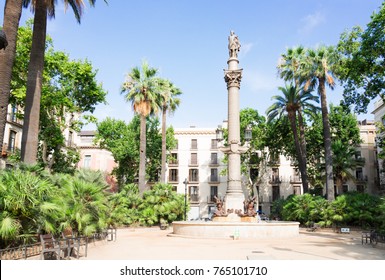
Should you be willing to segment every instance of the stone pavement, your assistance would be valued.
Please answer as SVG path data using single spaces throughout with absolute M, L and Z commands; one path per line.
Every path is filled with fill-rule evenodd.
M 369 244 L 361 245 L 361 233 L 353 231 L 349 234 L 337 233 L 323 229 L 311 232 L 301 229 L 298 237 L 288 238 L 242 239 L 242 235 L 238 240 L 229 239 L 202 239 L 170 236 L 172 229 L 166 230 L 161 230 L 157 227 L 150 228 L 129 228 L 117 229 L 117 241 L 99 241 L 89 244 L 87 257 L 81 257 L 82 260 L 385 260 L 385 244 L 379 244 L 374 248 Z

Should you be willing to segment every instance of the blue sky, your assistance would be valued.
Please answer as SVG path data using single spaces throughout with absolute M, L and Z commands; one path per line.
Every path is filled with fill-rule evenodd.
M 108 0 L 108 6 L 102 0 L 98 0 L 94 8 L 89 7 L 87 2 L 80 26 L 76 21 L 70 8 L 65 12 L 60 0 L 56 13 L 56 17 L 48 22 L 48 34 L 53 38 L 55 49 L 68 53 L 72 59 L 88 59 L 98 71 L 97 79 L 108 92 L 108 105 L 99 105 L 94 113 L 101 120 L 108 116 L 114 118 L 129 121 L 133 115 L 131 105 L 125 101 L 120 92 L 120 87 L 131 68 L 140 65 L 145 58 L 150 65 L 159 69 L 159 76 L 170 80 L 182 90 L 181 105 L 174 115 L 168 117 L 168 124 L 178 128 L 194 125 L 198 127 L 215 127 L 227 118 L 227 92 L 223 71 L 227 66 L 228 53 L 227 44 L 230 30 L 234 30 L 239 37 L 242 45 L 239 56 L 240 66 L 243 70 L 240 93 L 240 108 L 250 107 L 256 109 L 263 115 L 272 102 L 271 97 L 279 92 L 277 87 L 285 84 L 277 77 L 276 66 L 281 53 L 285 53 L 287 48 L 300 45 L 307 47 L 315 47 L 321 44 L 334 45 L 338 42 L 340 34 L 356 25 L 366 26 L 372 13 L 380 8 L 381 0 L 274 0 L 268 1 L 246 0 L 235 1 L 221 0 L 144 0 L 140 1 L 122 0 Z M 342 89 L 339 87 L 333 91 L 328 88 L 328 102 L 337 104 L 342 97 Z M 374 107 L 368 107 L 368 115 L 357 116 L 360 119 L 373 119 L 371 112 Z M 32 16 L 29 10 L 24 9 L 21 24 Z M 0 7 L 4 7 L 4 0 L 0 0 Z M 92 129 L 92 125 L 85 128 Z

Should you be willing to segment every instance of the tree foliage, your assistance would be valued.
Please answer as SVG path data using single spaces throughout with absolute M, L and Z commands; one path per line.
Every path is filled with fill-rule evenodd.
M 382 4 L 378 11 L 372 14 L 371 19 L 364 30 L 360 27 L 356 26 L 351 29 L 341 34 L 337 50 L 345 57 L 341 62 L 339 74 L 344 86 L 344 103 L 349 106 L 354 104 L 354 110 L 358 113 L 366 113 L 369 104 L 371 100 L 377 97 L 383 97 L 385 93 L 385 66 L 384 62 L 385 58 L 385 3 Z
M 64 149 L 67 145 L 65 139 L 69 136 L 64 134 L 69 130 L 79 131 L 84 123 L 79 120 L 78 115 L 89 112 L 93 112 L 97 104 L 105 102 L 105 97 L 107 93 L 103 89 L 101 85 L 97 83 L 96 78 L 97 71 L 94 70 L 90 62 L 86 60 L 71 60 L 66 53 L 55 50 L 52 41 L 49 37 L 47 40 L 47 49 L 45 55 L 45 65 L 43 75 L 40 116 L 40 126 L 39 140 L 42 143 L 39 148 L 39 162 L 45 165 L 49 164 L 54 172 L 66 172 L 73 173 L 75 164 L 79 159 L 79 153 L 74 149 Z M 11 89 L 12 87 L 11 103 L 24 107 L 26 94 L 27 73 L 32 34 L 30 21 L 27 26 L 19 28 L 15 65 L 13 71 Z M 48 156 L 52 156 L 52 161 L 48 163 Z

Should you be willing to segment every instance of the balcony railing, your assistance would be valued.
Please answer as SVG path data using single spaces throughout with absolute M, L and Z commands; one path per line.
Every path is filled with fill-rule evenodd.
M 290 182 L 293 183 L 299 183 L 303 180 L 301 180 L 301 176 L 299 175 L 293 175 L 291 176 L 290 177 Z
M 368 180 L 368 176 L 365 176 L 361 174 L 356 176 L 356 180 L 360 182 L 367 182 Z
M 189 166 L 198 166 L 198 160 L 197 159 L 195 160 L 191 160 L 190 158 L 189 162 Z
M 168 182 L 176 183 L 179 182 L 179 176 L 169 176 L 168 178 Z
M 199 176 L 190 176 L 188 182 L 189 183 L 198 183 L 199 181 Z
M 219 176 L 217 175 L 210 175 L 208 178 L 209 183 L 219 183 Z
M 171 166 L 178 166 L 179 165 L 179 161 L 177 160 L 173 160 L 169 161 L 168 165 Z
M 276 175 L 272 175 L 271 177 L 270 175 L 269 182 L 271 184 L 280 184 L 282 182 L 282 178 Z
M 191 204 L 192 203 L 199 203 L 200 199 L 199 195 L 197 194 L 190 194 L 189 196 Z
M 18 118 L 16 114 L 10 113 L 8 113 L 7 116 L 7 121 L 10 122 L 15 123 L 21 125 L 23 125 L 23 119 Z

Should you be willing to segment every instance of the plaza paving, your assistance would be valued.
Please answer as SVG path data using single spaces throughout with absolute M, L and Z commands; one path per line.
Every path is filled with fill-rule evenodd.
M 89 244 L 87 257 L 81 257 L 82 260 L 385 260 L 385 244 L 379 244 L 374 248 L 369 244 L 361 245 L 361 232 L 352 231 L 350 234 L 336 233 L 330 230 L 319 230 L 311 232 L 301 229 L 298 237 L 288 238 L 243 239 L 241 235 L 238 240 L 229 239 L 210 239 L 190 238 L 170 236 L 172 229 L 166 230 L 161 230 L 157 227 L 150 228 L 131 228 L 117 229 L 117 241 L 100 241 Z

